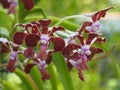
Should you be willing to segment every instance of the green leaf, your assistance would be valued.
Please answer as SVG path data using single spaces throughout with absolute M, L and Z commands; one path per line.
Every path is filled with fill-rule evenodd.
M 18 22 L 21 23 L 22 23 L 26 15 L 29 15 L 27 14 L 31 13 L 31 9 L 30 11 L 25 9 L 23 3 L 19 0 L 18 3 Z M 36 4 L 42 0 L 34 0 L 34 8 Z M 34 10 L 34 9 L 33 7 L 32 14 Z M 36 12 L 36 11 L 35 10 L 35 12 Z
M 43 85 L 43 83 L 41 79 L 40 73 L 37 67 L 34 66 L 31 70 L 31 73 L 30 74 L 32 78 L 36 84 L 39 89 L 40 90 L 44 90 Z
M 75 90 L 74 87 L 73 82 L 67 67 L 64 59 L 61 54 L 62 53 L 53 53 L 53 58 L 52 59 L 54 63 L 59 74 L 59 76 L 61 80 L 64 87 L 64 90 Z
M 42 0 L 34 0 L 35 5 L 36 4 L 40 2 Z
M 28 78 L 25 73 L 18 69 L 16 69 L 15 72 L 20 78 L 22 80 L 23 84 L 26 89 L 24 90 L 35 90 L 32 84 L 28 79 Z
M 52 86 L 52 90 L 58 90 L 58 82 L 57 81 L 55 69 L 54 70 L 53 64 L 50 64 L 47 69 L 50 75 L 50 81 Z
M 3 88 L 1 89 L 6 90 L 16 90 L 16 88 L 11 85 L 8 81 L 4 80 L 3 81 Z
M 41 9 L 43 8 L 34 8 L 34 9 L 30 11 L 26 11 L 21 14 L 21 16 L 23 19 L 23 21 L 26 16 L 30 16 L 30 18 L 32 14 L 32 16 L 36 16 L 37 13 L 38 14 L 42 14 L 43 17 L 46 18 L 45 12 Z M 34 15 L 34 14 L 35 14 L 35 15 Z
M 11 29 L 13 22 L 12 18 L 4 12 L 0 11 L 0 27 L 5 28 L 7 28 L 9 31 Z
M 9 32 L 6 28 L 0 28 L 0 36 L 4 36 L 8 37 L 10 33 Z

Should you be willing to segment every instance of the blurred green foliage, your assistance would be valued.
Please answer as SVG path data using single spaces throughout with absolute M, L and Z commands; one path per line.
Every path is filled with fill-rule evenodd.
M 115 44 L 115 47 L 108 56 L 99 60 L 94 60 L 90 62 L 89 61 L 90 70 L 88 71 L 84 71 L 85 78 L 86 78 L 85 82 L 82 82 L 78 77 L 77 71 L 74 68 L 70 74 L 72 74 L 71 75 L 75 90 L 120 90 L 120 75 L 119 77 L 120 68 L 119 70 L 120 64 L 120 60 L 119 62 L 120 54 L 120 31 L 119 24 L 120 18 L 117 18 L 117 19 L 111 16 L 112 18 L 105 19 L 101 20 L 103 27 L 102 31 L 107 38 L 107 42 L 104 44 L 105 52 L 109 52 L 109 51 Z M 116 8 L 110 12 L 108 12 L 109 14 L 115 12 L 119 12 L 120 9 L 119 0 L 39 0 L 34 0 L 36 1 L 36 5 L 35 7 L 36 11 L 33 10 L 32 15 L 30 12 L 26 11 L 28 13 L 23 13 L 20 15 L 24 17 L 22 17 L 18 18 L 19 22 L 24 22 L 29 21 L 32 19 L 36 20 L 34 19 L 43 18 L 44 14 L 49 18 L 53 19 L 53 23 L 56 23 L 59 19 L 68 15 L 72 15 L 81 14 L 92 12 L 111 6 L 115 6 Z M 18 69 L 15 73 L 11 74 L 6 73 L 5 68 L 1 68 L 2 82 L 2 86 L 3 90 L 34 90 L 32 85 L 28 80 L 28 78 L 25 73 L 21 71 Z M 63 76 L 66 76 L 66 72 L 65 75 L 62 70 L 58 72 L 56 70 L 55 66 L 49 66 L 48 71 L 53 74 L 54 78 L 49 81 L 44 82 L 40 80 L 40 76 L 41 76 L 36 67 L 32 69 L 31 76 L 40 90 L 63 90 L 65 82 L 66 84 L 65 77 L 60 76 L 59 72 L 63 73 Z M 16 16 L 11 15 L 7 15 L 5 10 L 1 7 L 0 10 L 0 36 L 4 36 L 9 38 L 10 39 L 14 31 L 13 26 L 17 21 L 15 20 Z M 78 18 L 74 20 L 69 20 L 73 22 L 69 22 L 67 21 L 63 23 L 62 24 L 68 28 L 66 29 L 70 29 L 69 26 L 71 25 L 74 27 L 70 30 L 72 30 L 76 29 L 81 23 Z M 6 57 L 0 57 L 0 60 L 2 63 L 6 63 L 7 59 L 7 55 L 3 55 L 6 56 Z M 22 13 L 23 8 L 21 6 L 20 10 Z M 57 69 L 59 69 L 60 68 L 58 64 Z M 55 61 L 54 59 L 54 63 L 58 63 Z M 120 16 L 120 14 L 119 13 L 118 17 Z M 65 67 L 64 64 L 63 67 Z M 100 56 L 95 56 L 98 57 Z M 55 84 L 56 86 L 53 85 Z

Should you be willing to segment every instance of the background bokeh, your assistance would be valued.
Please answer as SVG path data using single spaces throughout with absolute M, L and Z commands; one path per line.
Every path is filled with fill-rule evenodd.
M 53 17 L 62 18 L 66 16 L 73 15 L 77 15 L 89 13 L 112 6 L 115 8 L 107 12 L 106 16 L 100 21 L 102 25 L 102 27 L 101 31 L 105 36 L 107 39 L 107 41 L 103 46 L 104 49 L 107 54 L 106 56 L 102 58 L 97 58 L 101 56 L 95 56 L 93 60 L 89 62 L 90 70 L 88 71 L 84 71 L 85 79 L 85 81 L 84 82 L 79 79 L 78 76 L 77 72 L 74 68 L 70 74 L 71 74 L 76 90 L 120 90 L 120 43 L 120 0 L 41 0 L 36 6 L 36 7 L 40 7 L 44 10 L 46 15 L 49 17 Z M 6 87 L 7 87 L 11 88 L 9 90 L 28 90 L 24 85 L 25 82 L 23 82 L 22 77 L 15 73 L 11 73 L 11 74 L 6 72 L 6 69 L 4 64 L 8 62 L 7 61 L 8 55 L 6 55 L 0 54 L 1 55 L 0 60 L 0 78 L 1 84 L 0 82 L 0 87 L 3 87 L 0 90 L 8 90 Z M 10 39 L 11 35 L 11 30 L 13 27 L 15 21 L 12 19 L 14 19 L 13 15 L 10 15 L 10 16 L 6 14 L 6 10 L 1 7 L 0 8 L 0 31 L 1 35 Z M 52 90 L 51 88 L 50 81 L 45 81 L 47 82 L 44 82 L 43 81 L 45 90 Z M 58 84 L 58 90 L 63 90 L 63 87 L 57 74 L 57 72 L 56 71 L 56 76 Z M 80 19 L 70 19 L 69 21 L 78 25 L 81 25 Z M 30 16 L 34 18 L 34 17 L 38 18 L 40 17 L 38 13 L 37 15 L 31 15 L 27 18 L 25 19 L 28 20 Z

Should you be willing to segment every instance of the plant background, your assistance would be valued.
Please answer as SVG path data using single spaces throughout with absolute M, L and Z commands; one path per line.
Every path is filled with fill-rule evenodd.
M 118 0 L 35 0 L 36 6 L 35 4 L 34 10 L 30 12 L 25 10 L 24 11 L 21 3 L 19 4 L 19 8 L 17 8 L 18 12 L 16 15 L 8 15 L 6 14 L 6 10 L 1 7 L 0 8 L 0 35 L 6 37 L 10 40 L 11 40 L 12 35 L 15 31 L 16 30 L 12 28 L 16 22 L 26 23 L 32 20 L 36 20 L 44 18 L 48 18 L 53 20 L 53 24 L 54 24 L 62 18 L 66 16 L 90 13 L 110 6 L 114 6 L 116 8 L 114 9 L 109 11 L 106 15 L 106 17 L 101 20 L 101 24 L 103 25 L 102 31 L 106 37 L 107 38 L 107 42 L 102 46 L 107 54 L 108 55 L 103 58 L 97 58 L 101 56 L 95 56 L 93 60 L 89 62 L 90 70 L 88 71 L 84 71 L 85 78 L 84 82 L 79 79 L 78 75 L 76 70 L 74 69 L 69 73 L 64 70 L 65 66 L 63 65 L 62 64 L 61 68 L 56 60 L 53 60 L 54 64 L 53 66 L 53 62 L 48 68 L 49 73 L 51 73 L 51 79 L 46 81 L 45 82 L 41 81 L 40 74 L 36 67 L 33 68 L 30 74 L 31 75 L 26 75 L 21 69 L 21 68 L 18 64 L 17 68 L 19 68 L 13 73 L 7 73 L 6 70 L 5 65 L 7 62 L 8 54 L 0 54 L 0 90 L 37 90 L 33 87 L 37 86 L 38 90 L 67 90 L 67 89 L 67 85 L 63 85 L 68 82 L 64 80 L 67 79 L 70 83 L 69 78 L 66 79 L 66 74 L 70 74 L 68 75 L 71 79 L 72 77 L 72 82 L 73 86 L 74 86 L 74 90 L 114 90 L 120 90 L 120 46 L 120 24 L 120 12 L 119 14 L 120 8 L 120 1 Z M 63 26 L 70 30 L 75 30 L 82 24 L 81 19 L 71 19 L 68 21 L 66 21 L 61 24 Z M 25 58 L 21 56 L 20 56 L 19 57 L 21 62 Z M 53 57 L 59 59 L 63 59 L 60 57 Z M 73 89 L 68 89 L 69 90 L 73 90 Z M 62 65 L 63 67 L 61 70 Z M 60 66 L 62 62 L 58 62 L 61 63 Z

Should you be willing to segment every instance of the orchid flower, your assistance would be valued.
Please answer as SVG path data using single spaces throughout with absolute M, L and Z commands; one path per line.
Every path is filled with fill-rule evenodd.
M 1 5 L 2 3 L 3 8 L 8 9 L 8 14 L 15 14 L 17 11 L 15 9 L 17 5 L 17 1 L 15 0 L 0 0 Z M 34 7 L 34 0 L 21 0 L 21 1 L 23 4 L 25 8 L 25 9 L 30 10 Z
M 44 20 L 32 21 L 31 23 L 27 24 L 16 24 L 16 26 L 22 26 L 25 30 L 26 31 L 26 35 L 25 40 L 24 38 L 27 48 L 23 51 L 23 55 L 28 59 L 29 62 L 29 59 L 33 59 L 33 62 L 27 64 L 25 68 L 25 72 L 28 73 L 29 73 L 31 69 L 34 65 L 38 65 L 37 66 L 39 69 L 42 75 L 42 79 L 44 80 L 49 79 L 50 76 L 49 75 L 46 71 L 45 69 L 51 61 L 52 56 L 50 55 L 54 52 L 58 52 L 62 51 L 63 47 L 64 49 L 65 43 L 63 39 L 59 37 L 55 37 L 53 36 L 54 32 L 58 31 L 59 30 L 64 30 L 64 28 L 59 26 L 58 28 L 57 26 L 52 28 L 53 29 L 49 28 L 49 24 L 50 25 L 52 21 L 51 20 L 43 19 Z M 39 44 L 39 49 L 41 50 L 37 53 L 32 49 L 38 45 L 36 44 Z M 49 48 L 51 42 L 52 43 L 54 44 L 53 49 L 54 50 L 50 50 Z

